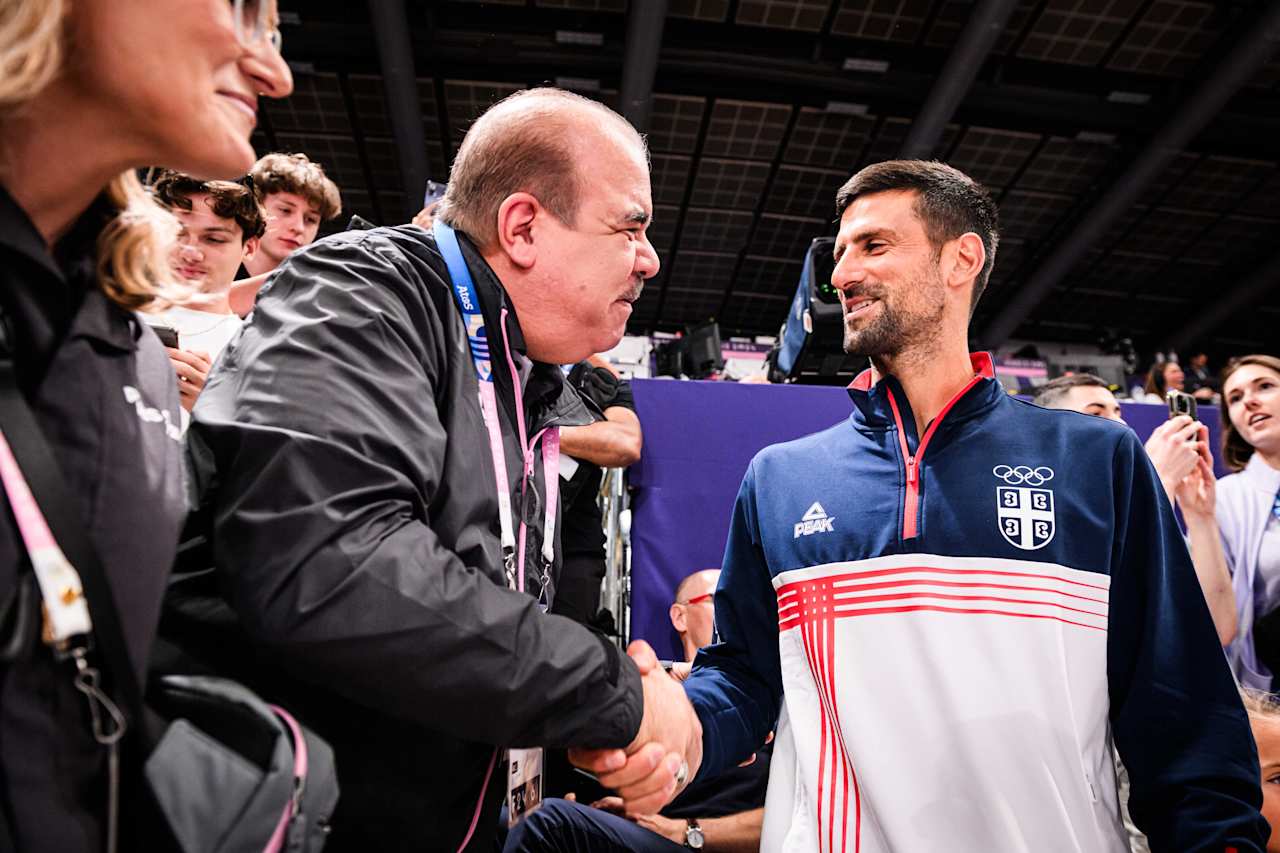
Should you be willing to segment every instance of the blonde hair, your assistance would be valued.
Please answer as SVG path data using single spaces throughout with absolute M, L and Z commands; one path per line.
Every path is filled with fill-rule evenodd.
M 1280 696 L 1251 688 L 1240 687 L 1239 691 L 1243 705 L 1249 716 L 1267 720 L 1280 721 Z
M 172 300 L 182 295 L 177 286 L 169 283 L 168 250 L 178 230 L 176 219 L 152 200 L 132 169 L 113 178 L 103 190 L 118 214 L 97 237 L 97 266 L 100 287 L 107 296 L 122 307 L 131 310 L 153 307 L 153 303 Z M 40 93 L 53 81 L 63 66 L 66 50 L 65 18 L 69 7 L 68 0 L 0 0 L 0 125 Z

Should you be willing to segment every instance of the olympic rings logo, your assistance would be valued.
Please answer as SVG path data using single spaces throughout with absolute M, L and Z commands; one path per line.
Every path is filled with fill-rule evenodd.
M 1020 485 L 1039 486 L 1053 479 L 1054 473 L 1052 469 L 1043 466 L 1034 468 L 1023 466 L 1011 467 L 1007 465 L 998 465 L 991 471 L 994 475 L 1011 485 Z

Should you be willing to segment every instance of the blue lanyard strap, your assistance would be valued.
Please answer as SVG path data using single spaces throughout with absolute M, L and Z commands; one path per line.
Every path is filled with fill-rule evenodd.
M 457 304 L 462 313 L 479 382 L 480 401 L 494 466 L 505 571 L 509 586 L 523 592 L 525 585 L 525 536 L 527 521 L 521 517 L 518 534 L 512 522 L 511 488 L 503 445 L 487 335 L 479 299 L 456 234 L 451 227 L 438 219 L 432 224 L 437 245 L 446 263 Z M 546 565 L 542 585 L 543 597 L 548 592 L 548 573 L 554 557 L 555 521 L 558 499 L 559 437 L 557 428 L 546 429 L 542 445 L 546 500 L 544 510 L 543 557 Z M 533 485 L 528 479 L 532 473 L 533 457 L 532 448 L 538 437 L 530 439 L 525 435 L 520 384 L 503 332 L 503 346 L 507 356 L 516 397 L 516 414 L 523 458 L 522 498 Z
M 464 318 L 471 354 L 481 381 L 492 383 L 493 379 L 488 341 L 478 296 L 454 229 L 437 218 L 433 223 L 433 232 L 439 249 L 447 265 L 455 297 Z

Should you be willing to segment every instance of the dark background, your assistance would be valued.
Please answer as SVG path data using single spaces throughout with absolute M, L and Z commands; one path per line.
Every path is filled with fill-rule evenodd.
M 648 127 L 656 217 L 651 233 L 664 267 L 637 305 L 630 331 L 673 330 L 714 316 L 726 334 L 777 334 L 799 277 L 802 253 L 812 237 L 832 233 L 834 191 L 858 167 L 896 155 L 977 2 L 939 0 L 668 0 Z M 1174 0 L 1019 0 L 932 153 L 988 185 L 1001 205 L 1003 236 L 992 281 L 973 324 L 978 344 L 983 330 L 1074 228 L 1094 215 L 1102 195 L 1146 156 L 1161 127 L 1186 108 L 1196 86 L 1236 52 L 1270 3 Z M 1253 295 L 1195 339 L 1218 362 L 1227 355 L 1276 348 L 1280 318 L 1280 203 L 1280 62 L 1272 55 L 1098 238 L 1091 240 L 1067 273 L 1017 321 L 1015 337 L 1039 341 L 1094 342 L 1104 328 L 1129 335 L 1148 353 L 1244 283 Z M 442 181 L 468 124 L 492 102 L 523 87 L 555 82 L 617 106 L 629 21 L 627 0 L 510 0 L 503 2 L 405 2 L 430 177 Z M 345 209 L 379 223 L 404 223 L 422 189 L 405 187 L 395 147 L 370 4 L 348 0 L 281 0 L 285 57 L 294 65 L 297 92 L 285 102 L 266 102 L 255 143 L 259 150 L 300 150 L 320 161 L 341 186 Z M 872 61 L 871 70 L 845 70 L 849 59 Z

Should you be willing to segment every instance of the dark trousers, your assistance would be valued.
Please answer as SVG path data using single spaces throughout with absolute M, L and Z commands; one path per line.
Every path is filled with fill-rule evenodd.
M 687 849 L 621 817 L 577 803 L 559 799 L 547 799 L 539 809 L 528 816 L 509 832 L 503 853 L 676 853 Z
M 565 616 L 585 625 L 593 624 L 599 611 L 602 584 L 606 569 L 604 553 L 597 554 L 566 554 L 563 559 L 554 601 L 551 609 L 552 613 Z

